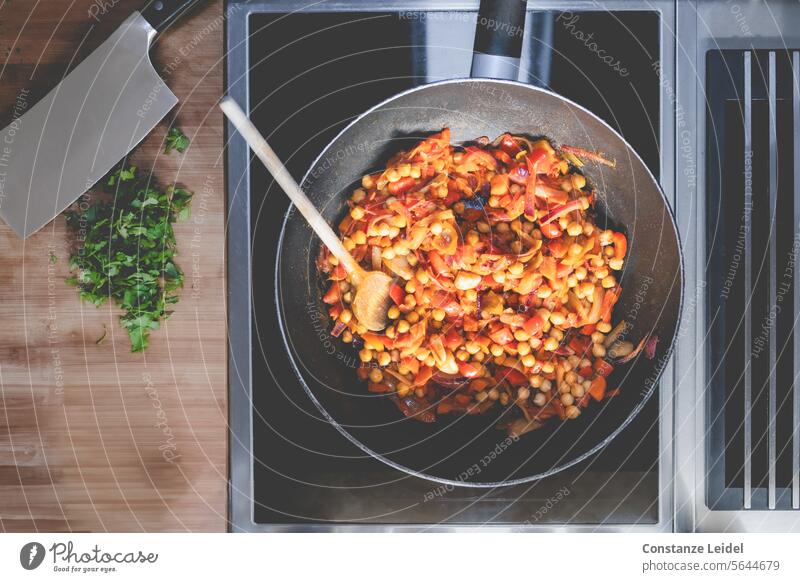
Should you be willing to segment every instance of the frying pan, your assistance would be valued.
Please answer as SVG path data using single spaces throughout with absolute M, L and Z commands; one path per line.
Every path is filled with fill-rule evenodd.
M 625 232 L 630 244 L 621 284 L 623 292 L 614 312 L 614 321 L 624 319 L 632 326 L 627 338 L 635 341 L 652 331 L 660 338 L 654 359 L 641 356 L 617 368 L 609 379 L 609 388 L 620 388 L 619 395 L 588 407 L 577 420 L 552 422 L 513 441 L 495 426 L 511 413 L 503 410 L 468 416 L 444 415 L 431 425 L 404 417 L 386 396 L 370 394 L 356 376 L 358 361 L 354 348 L 327 334 L 333 325 L 320 298 L 324 287 L 315 263 L 320 243 L 301 216 L 291 208 L 285 218 L 279 244 L 276 272 L 276 292 L 280 329 L 294 369 L 303 387 L 321 412 L 321 421 L 330 423 L 365 452 L 398 469 L 420 477 L 457 486 L 489 487 L 516 484 L 546 477 L 593 455 L 625 429 L 651 396 L 669 356 L 677 330 L 682 299 L 682 260 L 676 227 L 664 195 L 641 159 L 612 128 L 584 108 L 551 92 L 502 78 L 517 75 L 525 13 L 524 0 L 483 0 L 480 7 L 471 78 L 431 83 L 396 95 L 359 116 L 330 143 L 311 166 L 303 181 L 304 191 L 331 224 L 338 223 L 347 211 L 346 201 L 362 175 L 380 170 L 391 155 L 448 126 L 456 143 L 482 136 L 493 138 L 505 132 L 549 137 L 557 144 L 580 145 L 617 161 L 614 169 L 589 163 L 582 169 L 597 192 L 597 222 Z

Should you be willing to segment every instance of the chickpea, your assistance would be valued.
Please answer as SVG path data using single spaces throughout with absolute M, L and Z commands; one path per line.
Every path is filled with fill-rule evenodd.
M 598 331 L 596 331 L 591 334 L 590 338 L 594 344 L 602 343 L 603 342 L 605 338 L 604 334 Z
M 566 394 L 570 393 L 571 389 L 571 386 L 567 383 L 565 382 L 558 386 L 558 390 L 559 394 Z
M 339 320 L 343 323 L 348 324 L 351 320 L 353 315 L 351 311 L 349 309 L 345 309 L 340 313 L 339 318 Z
M 606 354 L 606 349 L 603 345 L 598 343 L 599 344 L 594 344 L 592 348 L 592 352 L 593 356 L 597 358 L 601 358 L 605 356 Z
M 380 383 L 383 379 L 383 373 L 378 368 L 374 368 L 369 372 L 369 377 L 370 381 L 374 383 Z
M 346 250 L 351 251 L 355 248 L 356 244 L 350 237 L 346 237 L 342 240 L 342 244 Z
M 552 337 L 549 337 L 545 340 L 544 345 L 544 349 L 547 351 L 555 351 L 558 347 L 559 343 L 556 339 Z
M 410 385 L 404 383 L 400 383 L 397 387 L 396 391 L 399 397 L 405 397 L 411 390 L 411 386 L 408 386 Z
M 526 387 L 520 387 L 517 391 L 517 397 L 519 400 L 523 400 L 523 401 L 528 399 L 530 395 L 530 390 Z
M 489 399 L 495 401 L 499 398 L 500 394 L 497 388 L 493 387 L 488 393 Z
M 521 360 L 522 363 L 525 367 L 532 368 L 536 365 L 536 359 L 534 355 L 530 354 L 529 354 L 522 357 Z
M 582 174 L 578 173 L 571 174 L 571 179 L 572 185 L 574 189 L 579 190 L 583 189 L 586 185 L 586 179 Z
M 524 265 L 520 262 L 516 262 L 508 267 L 508 272 L 513 275 L 521 275 L 524 269 Z
M 444 320 L 446 315 L 446 313 L 443 309 L 437 308 L 432 311 L 432 318 L 436 321 L 440 322 Z
M 583 247 L 579 244 L 577 243 L 573 243 L 569 248 L 569 253 L 573 256 L 578 256 L 582 254 L 583 252 Z
M 561 330 L 557 328 L 552 328 L 549 333 L 550 337 L 554 339 L 558 342 L 562 341 L 564 338 L 564 332 Z
M 452 207 L 455 213 L 458 214 L 462 214 L 465 212 L 466 208 L 465 204 L 462 202 L 456 202 Z
M 579 407 L 572 405 L 574 406 L 568 406 L 565 412 L 567 418 L 570 419 L 576 419 L 581 413 L 580 408 L 577 408 Z
M 480 233 L 487 234 L 491 232 L 491 228 L 489 224 L 485 222 L 481 221 L 476 224 L 477 229 Z
M 391 363 L 392 357 L 391 359 L 391 354 L 389 352 L 383 351 L 385 352 L 381 352 L 378 356 L 378 362 L 380 366 L 387 366 Z
M 426 271 L 422 269 L 418 269 L 415 274 L 415 279 L 416 277 L 417 281 L 424 285 L 428 283 L 429 281 L 429 276 L 427 272 Z
M 584 396 L 585 392 L 585 390 L 582 384 L 576 384 L 574 385 L 573 385 L 570 392 L 575 399 L 580 398 Z
M 497 344 L 492 344 L 490 347 L 490 352 L 494 357 L 498 357 L 502 356 L 504 352 L 504 348 L 501 345 Z
M 415 311 L 411 311 L 406 315 L 406 319 L 409 323 L 414 324 L 418 322 L 420 318 L 419 312 Z
M 542 382 L 542 384 L 539 389 L 543 392 L 550 392 L 552 388 L 552 381 L 547 379 Z
M 544 299 L 545 299 L 551 295 L 552 291 L 549 286 L 545 285 L 542 285 L 537 289 L 536 293 L 537 297 Z
M 359 206 L 354 206 L 350 211 L 350 215 L 353 220 L 359 221 L 363 219 L 365 215 L 364 209 Z
M 517 351 L 520 356 L 526 356 L 531 353 L 531 348 L 529 343 L 525 341 L 520 341 L 517 345 Z
M 574 237 L 578 236 L 583 233 L 583 226 L 579 223 L 574 221 L 569 223 L 567 227 L 567 231 L 568 235 Z
M 406 333 L 410 330 L 410 325 L 408 321 L 404 319 L 403 319 L 398 322 L 397 327 L 397 331 L 401 334 Z
M 362 202 L 366 197 L 366 193 L 364 189 L 360 188 L 354 191 L 350 199 L 356 204 Z M 362 180 L 362 181 L 367 178 L 366 175 Z
M 542 372 L 546 374 L 550 374 L 554 372 L 554 364 L 551 362 L 547 362 L 543 364 L 542 368 Z
M 573 405 L 574 401 L 574 397 L 569 393 L 565 393 L 560 396 L 561 403 L 565 406 L 569 406 Z
M 409 280 L 406 284 L 404 288 L 406 292 L 406 293 L 411 294 L 415 293 L 416 289 L 416 286 L 413 280 Z
M 585 267 L 581 266 L 580 266 L 575 269 L 574 275 L 575 277 L 578 281 L 581 281 L 585 279 L 587 275 L 587 271 Z
M 624 259 L 612 258 L 608 261 L 609 268 L 616 271 L 622 270 L 622 269 L 624 265 Z
M 528 341 L 530 339 L 530 335 L 522 329 L 519 329 L 514 332 L 514 336 L 517 341 L 522 342 Z
M 566 320 L 565 315 L 561 312 L 553 312 L 550 316 L 550 320 L 553 325 L 559 326 L 564 324 Z
M 596 325 L 596 329 L 600 332 L 605 334 L 609 333 L 612 329 L 612 327 L 610 323 L 604 322 L 598 322 Z
M 570 384 L 574 384 L 579 381 L 578 380 L 578 375 L 573 371 L 569 371 L 565 376 L 565 381 Z
M 346 343 L 350 343 L 353 341 L 353 337 L 352 333 L 348 330 L 347 331 L 346 329 L 342 335 L 342 340 Z
M 543 393 L 539 392 L 534 396 L 533 400 L 533 404 L 540 407 L 545 405 L 546 401 L 546 397 Z
M 367 363 L 371 361 L 373 357 L 373 355 L 372 350 L 368 349 L 369 348 L 365 348 L 359 351 L 359 357 L 362 362 Z
M 510 228 L 509 224 L 504 222 L 501 222 L 496 225 L 496 228 L 497 232 L 501 233 L 505 233 L 509 232 Z
M 531 386 L 532 387 L 537 389 L 541 387 L 543 382 L 543 377 L 539 375 L 534 375 L 529 378 L 529 382 Z
M 488 397 L 488 396 L 487 392 L 483 391 L 479 392 L 474 395 L 475 400 L 480 403 L 485 401 Z
M 616 285 L 616 281 L 613 275 L 609 275 L 605 277 L 604 277 L 601 282 L 602 287 L 607 289 L 610 288 L 614 287 Z
M 504 271 L 500 270 L 493 273 L 492 277 L 496 283 L 500 284 L 504 283 L 506 279 L 506 275 Z
M 383 250 L 381 254 L 382 258 L 387 259 L 385 260 L 390 260 L 395 258 L 396 254 L 393 248 L 392 247 L 388 247 Z

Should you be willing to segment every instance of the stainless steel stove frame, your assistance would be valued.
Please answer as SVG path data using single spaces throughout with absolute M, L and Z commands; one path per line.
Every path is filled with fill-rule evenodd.
M 498 531 L 619 531 L 668 532 L 676 529 L 675 506 L 673 431 L 673 396 L 675 392 L 676 356 L 665 368 L 661 381 L 660 399 L 659 520 L 656 524 L 543 526 L 539 525 L 463 527 L 441 526 L 301 525 L 283 526 L 257 524 L 253 519 L 251 372 L 251 265 L 248 150 L 245 142 L 227 126 L 227 174 L 228 208 L 227 243 L 229 332 L 230 492 L 230 522 L 232 531 L 466 531 L 476 529 Z M 528 10 L 580 11 L 593 10 L 623 11 L 640 10 L 656 11 L 660 14 L 661 46 L 661 184 L 678 217 L 679 227 L 683 235 L 697 239 L 697 232 L 686 232 L 696 217 L 693 206 L 694 194 L 687 197 L 683 191 L 677 206 L 675 192 L 676 160 L 675 120 L 676 52 L 675 32 L 680 12 L 673 0 L 609 0 L 596 2 L 581 0 L 543 0 L 529 3 Z M 446 10 L 477 10 L 479 0 L 372 0 L 368 2 L 330 0 L 305 6 L 293 0 L 229 0 L 226 6 L 227 87 L 231 96 L 248 109 L 248 44 L 248 21 L 250 14 L 258 12 L 329 11 L 355 11 L 367 8 L 378 11 Z M 694 363 L 694 336 L 687 333 L 678 345 L 677 357 L 684 379 L 689 372 L 700 374 L 703 370 Z M 695 282 L 691 269 L 698 265 L 694 257 L 687 257 L 687 279 L 691 277 L 690 290 Z M 691 522 L 681 515 L 680 529 L 691 529 Z M 681 500 L 692 489 L 680 482 Z M 687 435 L 679 435 L 685 444 Z
M 779 510 L 745 509 L 747 494 L 742 495 L 742 509 L 722 511 L 708 509 L 706 499 L 709 483 L 707 465 L 712 458 L 707 425 L 707 380 L 710 367 L 707 342 L 706 314 L 714 306 L 708 305 L 704 288 L 706 251 L 706 150 L 706 108 L 704 87 L 706 76 L 706 54 L 710 49 L 760 49 L 783 50 L 800 48 L 800 6 L 790 1 L 742 2 L 718 1 L 678 2 L 677 19 L 677 84 L 674 91 L 679 118 L 675 142 L 676 180 L 674 187 L 679 193 L 676 211 L 685 251 L 685 292 L 683 324 L 674 358 L 676 395 L 674 442 L 676 456 L 674 498 L 676 531 L 722 532 L 777 532 L 800 531 L 800 513 L 797 509 L 798 471 L 797 466 L 798 416 L 795 408 L 793 509 Z M 800 193 L 800 180 L 797 173 L 800 161 L 795 150 L 795 201 Z M 774 476 L 768 491 L 757 491 L 765 498 L 775 499 Z M 685 144 L 697 154 L 683 158 L 679 152 Z M 798 120 L 795 118 L 795 145 L 798 138 Z M 795 387 L 799 362 L 795 359 Z M 799 73 L 795 65 L 795 85 Z

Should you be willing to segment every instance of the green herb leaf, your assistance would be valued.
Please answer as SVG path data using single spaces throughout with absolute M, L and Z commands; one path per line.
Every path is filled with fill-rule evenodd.
M 164 153 L 166 154 L 174 149 L 180 153 L 184 153 L 190 144 L 190 140 L 179 128 L 171 127 L 165 139 L 165 148 Z
M 69 263 L 72 274 L 66 282 L 76 286 L 83 300 L 98 306 L 110 298 L 125 311 L 120 324 L 128 332 L 133 352 L 147 349 L 150 332 L 160 327 L 160 321 L 170 316 L 165 306 L 178 302 L 177 290 L 182 287 L 184 276 L 174 259 L 177 253 L 173 224 L 178 218 L 187 215 L 192 193 L 180 188 L 169 188 L 163 191 L 153 187 L 150 180 L 138 176 L 136 166 L 123 167 L 114 171 L 107 180 L 107 190 L 114 200 L 97 202 L 84 211 L 72 210 L 66 214 L 67 225 L 76 234 L 82 235 L 70 257 Z

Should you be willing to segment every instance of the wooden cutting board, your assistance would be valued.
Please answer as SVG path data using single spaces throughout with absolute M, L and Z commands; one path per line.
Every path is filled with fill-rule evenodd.
M 133 160 L 144 170 L 153 169 L 161 185 L 176 182 L 195 192 L 191 220 L 176 226 L 180 263 L 187 281 L 172 318 L 152 335 L 151 346 L 144 354 L 131 354 L 128 336 L 118 325 L 119 312 L 112 306 L 97 307 L 79 302 L 75 289 L 67 286 L 69 241 L 62 216 L 24 242 L 0 222 L 0 531 L 225 531 L 227 520 L 227 431 L 224 201 L 222 116 L 216 106 L 223 83 L 223 0 L 212 0 L 165 34 L 152 53 L 154 64 L 181 102 L 137 150 Z M 102 42 L 143 0 L 0 0 L 0 128 L 55 85 L 64 72 Z M 163 155 L 163 137 L 173 120 L 192 140 L 187 153 Z

